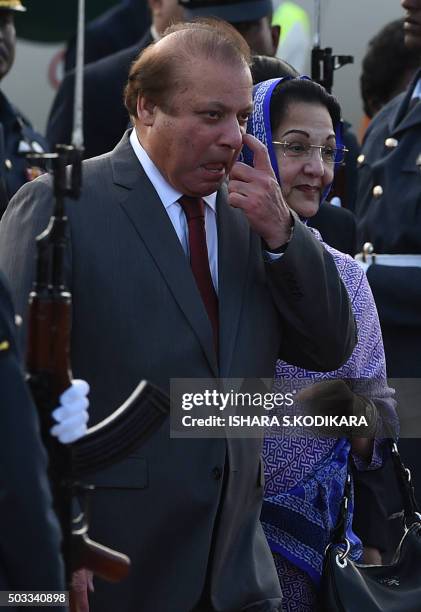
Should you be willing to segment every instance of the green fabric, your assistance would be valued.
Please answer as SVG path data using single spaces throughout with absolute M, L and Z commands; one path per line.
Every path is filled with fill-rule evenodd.
M 66 40 L 75 33 L 77 21 L 77 12 L 78 2 L 74 0 L 22 0 L 27 9 L 26 13 L 16 13 L 15 18 L 18 37 L 29 40 L 48 43 L 59 42 Z M 112 6 L 118 4 L 118 0 L 89 0 L 86 4 L 86 21 L 91 20 L 107 10 Z
M 272 24 L 275 25 L 280 25 L 282 28 L 282 37 L 286 36 L 288 32 L 293 26 L 295 23 L 300 22 L 304 29 L 306 31 L 310 33 L 310 20 L 306 11 L 295 3 L 287 1 L 281 4 L 273 13 Z

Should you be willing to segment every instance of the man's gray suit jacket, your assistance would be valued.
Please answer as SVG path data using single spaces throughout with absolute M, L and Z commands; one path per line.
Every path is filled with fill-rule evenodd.
M 347 359 L 355 343 L 355 333 L 348 298 L 331 257 L 298 220 L 286 254 L 275 263 L 265 264 L 260 237 L 251 231 L 244 213 L 227 205 L 225 187 L 220 190 L 217 201 L 219 268 L 219 366 L 214 350 L 212 330 L 187 259 L 164 208 L 136 158 L 126 133 L 113 152 L 84 162 L 82 196 L 78 202 L 68 201 L 69 233 L 68 282 L 73 295 L 72 358 L 74 376 L 86 378 L 91 386 L 91 424 L 102 419 L 124 401 L 142 377 L 169 391 L 169 378 L 272 377 L 277 356 L 310 369 L 333 370 Z M 92 478 L 97 487 L 91 505 L 91 537 L 130 555 L 133 565 L 129 578 L 117 586 L 97 581 L 91 609 L 97 612 L 189 612 L 204 598 L 209 602 L 199 610 L 262 612 L 280 610 L 281 594 L 273 563 L 259 520 L 263 486 L 263 472 L 260 456 L 260 439 L 170 439 L 168 423 L 131 457 Z M 2 222 L 0 233 L 0 264 L 12 285 L 18 307 L 23 314 L 34 271 L 34 237 L 45 228 L 52 210 L 51 181 L 45 176 L 22 188 L 12 201 Z

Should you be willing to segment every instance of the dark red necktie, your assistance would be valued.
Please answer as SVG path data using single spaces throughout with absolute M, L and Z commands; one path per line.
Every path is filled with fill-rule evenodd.
M 218 349 L 218 332 L 219 328 L 218 315 L 218 298 L 212 280 L 209 263 L 206 239 L 205 224 L 205 203 L 201 198 L 195 197 L 183 196 L 178 200 L 185 214 L 188 224 L 190 259 L 191 268 L 213 329 L 214 340 L 216 349 Z

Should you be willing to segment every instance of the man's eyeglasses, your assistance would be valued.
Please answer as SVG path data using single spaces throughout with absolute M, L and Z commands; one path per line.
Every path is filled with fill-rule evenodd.
M 307 160 L 311 159 L 314 149 L 318 149 L 323 162 L 327 164 L 340 164 L 344 162 L 346 153 L 348 152 L 348 149 L 344 147 L 337 148 L 324 145 L 315 145 L 296 142 L 284 142 L 272 141 L 272 144 L 281 149 L 285 157 L 302 159 L 303 160 Z

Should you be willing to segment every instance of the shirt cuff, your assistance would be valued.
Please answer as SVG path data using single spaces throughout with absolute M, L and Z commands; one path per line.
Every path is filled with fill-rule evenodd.
M 263 247 L 264 251 L 264 257 L 265 261 L 269 262 L 269 263 L 280 259 L 285 252 L 292 238 L 294 230 L 294 220 L 292 217 L 292 224 L 290 230 L 290 235 L 288 241 L 284 244 L 274 250 L 270 250 L 265 247 L 269 246 L 262 240 Z

